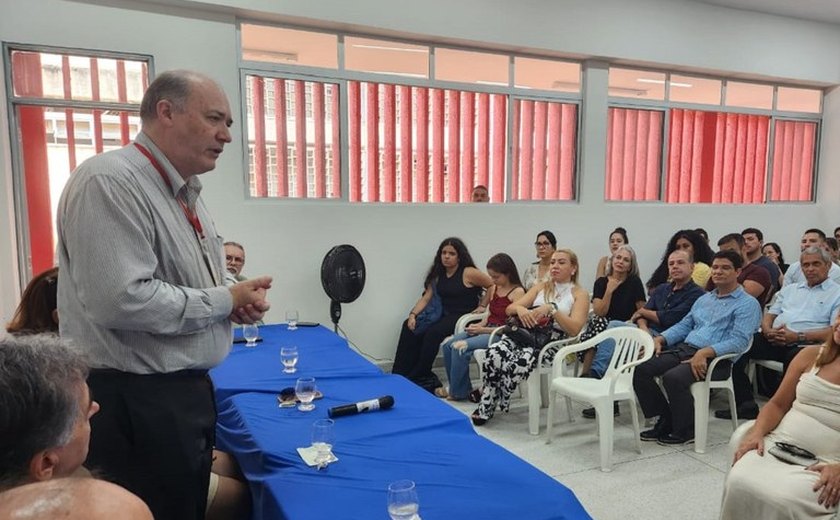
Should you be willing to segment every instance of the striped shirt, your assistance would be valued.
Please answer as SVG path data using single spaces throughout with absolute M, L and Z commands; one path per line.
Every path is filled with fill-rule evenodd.
M 169 187 L 147 157 L 132 144 L 121 149 L 98 155 L 82 163 L 72 175 L 61 197 L 58 208 L 58 250 L 60 273 L 58 284 L 58 307 L 60 318 L 60 334 L 87 355 L 93 368 L 109 368 L 138 374 L 165 373 L 186 369 L 208 369 L 221 362 L 230 350 L 232 297 L 224 282 L 225 267 L 222 237 L 217 235 L 211 216 L 200 197 L 201 183 L 195 175 L 186 182 L 150 138 L 141 132 L 135 141 L 150 151 L 165 171 L 171 183 Z M 203 228 L 205 239 L 200 239 L 175 196 L 194 209 Z

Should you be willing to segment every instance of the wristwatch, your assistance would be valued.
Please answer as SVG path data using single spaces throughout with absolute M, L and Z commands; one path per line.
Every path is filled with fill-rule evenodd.
M 798 332 L 797 335 L 797 342 L 798 344 L 802 344 L 806 342 L 806 337 L 804 332 Z

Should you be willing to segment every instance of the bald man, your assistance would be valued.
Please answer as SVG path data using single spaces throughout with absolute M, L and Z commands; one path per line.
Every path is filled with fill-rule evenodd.
M 50 520 L 58 518 L 69 520 L 153 520 L 153 516 L 145 503 L 136 496 L 114 484 L 89 478 L 61 478 L 53 480 L 33 483 L 17 487 L 0 494 L 0 520 Z

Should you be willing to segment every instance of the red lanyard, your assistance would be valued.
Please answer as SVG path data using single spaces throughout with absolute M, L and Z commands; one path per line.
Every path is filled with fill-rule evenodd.
M 197 234 L 201 239 L 205 238 L 202 225 L 196 212 L 189 209 L 185 202 L 176 195 L 175 197 L 182 209 L 187 219 Z M 147 148 L 135 142 L 134 145 L 150 162 L 157 171 L 169 189 L 172 190 L 172 184 L 167 174 L 159 163 Z

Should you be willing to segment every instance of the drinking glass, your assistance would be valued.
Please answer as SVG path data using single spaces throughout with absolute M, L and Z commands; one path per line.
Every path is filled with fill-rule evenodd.
M 311 377 L 303 377 L 296 380 L 295 391 L 297 399 L 301 402 L 298 406 L 298 410 L 307 412 L 312 410 L 316 407 L 312 402 L 314 398 L 316 389 L 315 378 Z
M 419 503 L 414 481 L 408 480 L 401 480 L 391 483 L 388 487 L 388 512 L 392 520 L 412 520 L 416 518 L 419 510 Z
M 331 419 L 319 419 L 313 423 L 312 430 L 312 446 L 317 450 L 315 461 L 320 469 L 326 466 L 329 462 L 332 454 L 331 450 L 334 443 L 334 421 Z
M 288 330 L 292 331 L 297 330 L 297 326 L 299 315 L 297 310 L 290 310 L 286 312 L 286 319 L 288 323 Z
M 286 346 L 281 348 L 280 354 L 282 363 L 284 367 L 283 373 L 296 373 L 296 364 L 298 360 L 298 350 L 296 346 Z
M 243 327 L 243 336 L 247 342 L 245 346 L 248 347 L 252 347 L 256 346 L 256 340 L 259 336 L 259 330 L 257 324 L 244 324 Z

